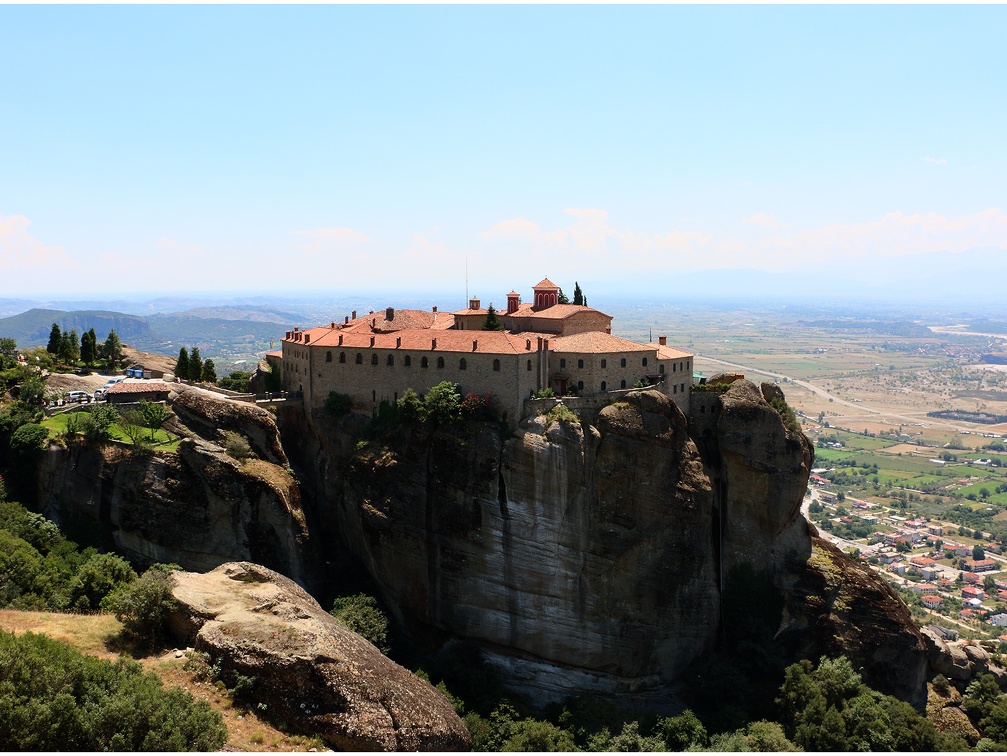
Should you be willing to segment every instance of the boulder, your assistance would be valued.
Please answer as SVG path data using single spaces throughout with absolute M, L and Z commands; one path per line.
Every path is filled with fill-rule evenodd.
M 447 699 L 432 686 L 390 660 L 366 640 L 344 628 L 296 583 L 271 570 L 249 562 L 232 562 L 206 573 L 173 572 L 174 594 L 180 608 L 168 619 L 172 634 L 182 642 L 210 655 L 222 668 L 224 677 L 241 675 L 252 679 L 250 696 L 293 729 L 319 735 L 337 749 L 351 751 L 435 750 L 440 751 L 469 750 L 472 738 Z
M 981 647 L 977 645 L 970 644 L 962 647 L 972 669 L 973 676 L 980 674 L 988 669 L 990 658 L 989 654 Z

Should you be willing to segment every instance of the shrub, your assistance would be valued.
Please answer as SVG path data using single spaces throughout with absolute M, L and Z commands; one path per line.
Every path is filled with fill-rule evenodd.
M 358 634 L 370 642 L 385 654 L 389 653 L 389 648 L 387 640 L 388 624 L 387 616 L 379 609 L 375 598 L 362 593 L 357 595 L 337 598 L 334 602 L 330 614 L 342 625 L 347 629 Z
M 801 425 L 793 410 L 782 397 L 774 396 L 769 403 L 780 416 L 787 430 L 796 433 L 801 432 Z
M 251 373 L 243 371 L 233 371 L 228 376 L 221 378 L 216 383 L 222 388 L 242 393 L 248 392 Z
M 224 431 L 224 448 L 226 453 L 233 458 L 239 461 L 245 461 L 253 456 L 253 452 L 247 439 L 242 435 L 238 433 L 230 431 Z
M 461 395 L 459 386 L 449 381 L 444 381 L 432 387 L 427 393 L 424 400 L 428 420 L 446 423 L 461 419 Z
M 4 680 L 0 688 L 0 737 L 5 750 L 48 751 L 151 751 L 184 750 L 215 751 L 227 740 L 227 731 L 219 715 L 204 701 L 195 701 L 189 693 L 177 688 L 165 690 L 155 673 L 144 673 L 137 662 L 123 659 L 115 663 L 84 655 L 66 644 L 30 632 L 19 636 L 0 631 L 0 669 L 4 669 Z
M 350 412 L 352 408 L 352 398 L 347 394 L 330 391 L 324 403 L 324 408 L 327 413 L 336 418 L 344 416 Z
M 561 403 L 552 408 L 546 415 L 549 425 L 555 422 L 567 422 L 577 424 L 581 423 L 579 417 L 570 409 L 564 404 Z
M 534 398 L 550 398 L 555 396 L 555 393 L 553 389 L 548 387 L 538 391 L 534 394 Z
M 101 603 L 101 608 L 112 612 L 122 624 L 127 635 L 141 642 L 153 644 L 162 640 L 165 636 L 167 616 L 177 608 L 177 603 L 172 594 L 172 582 L 169 572 L 157 566 L 153 566 L 128 586 L 123 586 L 109 594 Z
M 127 562 L 117 555 L 105 553 L 92 555 L 80 568 L 70 583 L 70 605 L 76 611 L 89 611 L 98 609 L 103 599 L 117 588 L 128 585 L 138 577 Z
M 119 418 L 119 413 L 115 407 L 105 404 L 98 404 L 85 414 L 81 422 L 82 431 L 86 440 L 94 441 L 106 440 L 111 437 L 111 427 Z

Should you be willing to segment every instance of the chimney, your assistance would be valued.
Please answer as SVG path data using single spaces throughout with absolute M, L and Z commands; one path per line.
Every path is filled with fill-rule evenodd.
M 438 308 L 435 304 L 432 308 L 432 312 L 435 313 L 439 312 L 438 311 Z
M 401 338 L 402 337 L 398 336 L 396 338 L 396 348 L 400 348 L 401 346 Z
M 348 324 L 350 319 L 349 316 L 344 316 L 344 324 Z
M 335 329 L 336 325 L 334 321 L 330 323 L 330 329 Z
M 436 349 L 437 345 L 437 339 L 435 338 L 432 339 L 432 344 L 431 349 L 434 350 Z
M 351 315 L 351 319 L 356 320 L 357 316 L 357 311 L 353 310 Z
M 526 339 L 526 351 L 530 351 L 531 349 L 531 341 L 530 339 Z
M 472 310 L 480 310 L 480 300 L 477 298 L 472 298 L 469 302 L 469 308 Z
M 338 338 L 338 345 L 341 346 L 342 346 L 343 342 L 343 334 L 340 334 Z
M 370 338 L 370 346 L 373 347 L 374 347 L 375 343 L 375 336 L 372 335 Z
M 304 333 L 304 343 L 308 343 L 310 339 L 310 334 L 306 333 Z
M 473 339 L 472 344 L 472 351 L 476 353 L 477 349 L 478 341 Z
M 667 337 L 663 335 L 659 337 L 659 345 L 664 346 L 668 345 L 667 344 Z
M 610 327 L 606 327 L 606 334 L 607 334 L 611 335 L 611 327 L 609 326 Z
M 387 307 L 385 314 L 385 318 L 387 321 L 391 321 L 394 319 L 395 311 L 393 307 Z

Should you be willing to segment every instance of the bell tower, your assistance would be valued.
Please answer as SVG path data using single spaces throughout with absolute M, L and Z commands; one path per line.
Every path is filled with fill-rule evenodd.
M 534 301 L 533 308 L 535 311 L 546 309 L 558 304 L 559 287 L 547 278 L 545 278 L 533 287 L 534 295 Z

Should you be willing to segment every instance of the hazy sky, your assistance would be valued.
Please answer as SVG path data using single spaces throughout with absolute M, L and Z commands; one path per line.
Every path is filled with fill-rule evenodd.
M 888 257 L 983 249 L 997 260 L 1007 255 L 1007 7 L 497 6 L 98 7 L 2 6 L 0 15 L 0 296 L 88 292 L 353 287 L 462 289 L 468 260 L 471 291 L 489 301 L 515 286 L 527 296 L 539 278 L 671 291 L 682 272 L 710 268 L 849 270 Z

